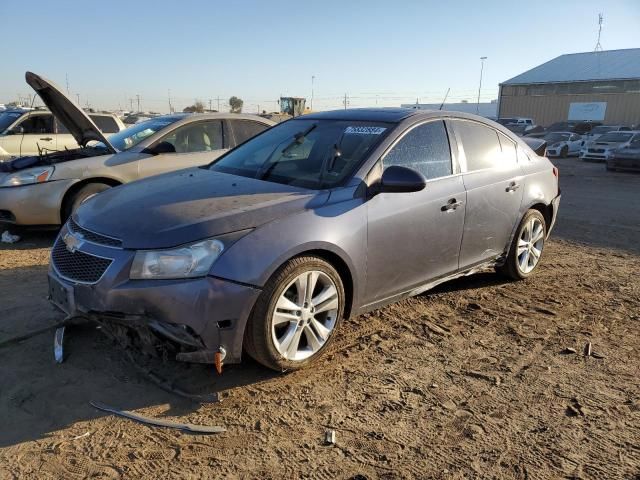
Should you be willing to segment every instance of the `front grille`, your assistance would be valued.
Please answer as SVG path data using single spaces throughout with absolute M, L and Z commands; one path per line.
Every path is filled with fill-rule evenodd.
M 122 244 L 121 240 L 104 235 L 93 232 L 84 228 L 80 226 L 70 217 L 67 225 L 70 231 L 81 234 L 84 239 L 85 240 L 92 243 L 108 246 L 110 247 L 121 248 Z
M 95 283 L 100 279 L 112 262 L 112 260 L 93 256 L 79 251 L 71 252 L 67 249 L 65 244 L 60 237 L 54 245 L 51 256 L 53 265 L 58 273 L 65 278 L 71 281 L 81 283 Z
M 589 149 L 588 151 L 591 153 L 600 153 L 600 154 L 604 153 L 604 150 L 602 149 Z

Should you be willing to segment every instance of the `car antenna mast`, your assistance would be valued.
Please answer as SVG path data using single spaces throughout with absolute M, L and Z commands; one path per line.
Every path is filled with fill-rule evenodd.
M 442 102 L 438 110 L 440 110 L 441 111 L 445 103 L 450 91 L 450 89 L 449 87 Z

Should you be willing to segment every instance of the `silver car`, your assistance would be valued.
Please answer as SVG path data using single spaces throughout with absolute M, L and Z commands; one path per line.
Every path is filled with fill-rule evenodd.
M 169 358 L 190 362 L 240 362 L 243 350 L 267 367 L 282 371 L 300 368 L 319 358 L 345 319 L 426 290 L 442 282 L 491 266 L 515 280 L 531 276 L 537 267 L 557 215 L 560 199 L 558 172 L 548 159 L 537 155 L 520 138 L 496 123 L 464 113 L 407 109 L 356 109 L 308 114 L 285 122 L 260 134 L 207 166 L 166 174 L 115 188 L 85 202 L 60 232 L 52 251 L 49 281 L 51 301 L 69 315 L 92 319 L 117 338 Z
M 138 179 L 177 170 L 207 164 L 230 149 L 272 126 L 274 122 L 257 116 L 233 114 L 178 114 L 161 116 L 139 123 L 106 138 L 89 117 L 51 82 L 28 71 L 25 78 L 57 118 L 73 136 L 81 148 L 67 149 L 0 162 L 0 222 L 22 225 L 60 225 L 86 199 L 112 187 Z

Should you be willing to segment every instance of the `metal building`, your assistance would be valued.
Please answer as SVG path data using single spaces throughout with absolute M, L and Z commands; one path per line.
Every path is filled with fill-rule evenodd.
M 589 120 L 602 122 L 606 124 L 621 124 L 630 125 L 640 123 L 640 48 L 591 52 L 562 55 L 500 84 L 498 112 L 498 117 L 532 117 L 537 124 L 547 126 L 555 122 L 570 120 Z

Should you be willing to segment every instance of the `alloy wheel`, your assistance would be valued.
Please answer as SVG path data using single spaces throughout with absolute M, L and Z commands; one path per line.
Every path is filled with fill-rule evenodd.
M 274 345 L 278 352 L 286 359 L 292 361 L 302 361 L 317 353 L 325 344 L 335 328 L 340 305 L 337 287 L 333 281 L 326 273 L 315 270 L 302 273 L 287 285 L 278 299 L 271 317 L 271 334 Z
M 538 263 L 541 255 L 544 244 L 544 228 L 541 221 L 537 218 L 531 218 L 522 228 L 518 242 L 517 251 L 518 266 L 521 271 L 526 274 L 532 271 Z

